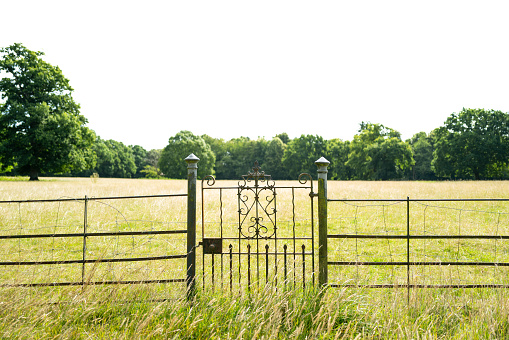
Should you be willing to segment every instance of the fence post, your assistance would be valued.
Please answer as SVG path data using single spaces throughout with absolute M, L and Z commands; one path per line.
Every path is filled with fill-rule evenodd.
M 86 244 L 87 238 L 87 234 L 88 214 L 88 198 L 85 194 L 84 205 L 84 216 L 83 237 L 83 242 L 82 263 L 82 287 L 84 287 L 85 280 L 86 256 L 87 242 Z
M 197 203 L 196 196 L 197 164 L 200 159 L 193 154 L 190 154 L 185 160 L 187 164 L 188 174 L 188 190 L 187 213 L 187 274 L 186 276 L 187 292 L 188 299 L 194 295 L 195 291 L 196 260 L 196 205 Z
M 319 237 L 318 241 L 319 247 L 319 254 L 318 282 L 320 286 L 326 286 L 328 282 L 328 275 L 327 242 L 327 175 L 328 171 L 327 168 L 330 163 L 326 158 L 322 157 L 315 162 L 318 168 L 318 225 Z

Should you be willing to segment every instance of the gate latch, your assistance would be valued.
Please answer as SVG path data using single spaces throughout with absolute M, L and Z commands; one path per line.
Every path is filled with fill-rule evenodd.
M 203 253 L 206 254 L 221 254 L 222 252 L 222 238 L 204 238 L 203 241 Z

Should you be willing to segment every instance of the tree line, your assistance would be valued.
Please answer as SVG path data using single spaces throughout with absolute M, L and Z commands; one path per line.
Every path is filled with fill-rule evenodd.
M 464 109 L 460 112 L 452 114 L 441 127 L 435 129 L 429 133 L 419 132 L 410 139 L 403 141 L 399 132 L 381 124 L 366 122 L 361 123 L 358 132 L 351 141 L 338 139 L 327 140 L 317 135 L 305 135 L 292 139 L 285 132 L 275 136 L 270 140 L 260 138 L 255 141 L 244 136 L 226 141 L 205 135 L 198 136 L 189 131 L 182 131 L 170 138 L 167 146 L 163 149 L 158 163 L 160 171 L 164 176 L 175 178 L 186 178 L 187 173 L 182 160 L 191 152 L 196 154 L 200 159 L 198 174 L 201 178 L 212 173 L 219 179 L 239 179 L 251 169 L 255 160 L 259 162 L 261 169 L 276 179 L 297 179 L 300 173 L 310 173 L 314 178 L 317 169 L 314 163 L 319 157 L 325 156 L 330 162 L 328 177 L 334 180 L 432 180 L 455 179 L 509 179 L 509 114 L 499 111 L 479 109 Z
M 200 178 L 213 174 L 219 179 L 239 179 L 253 167 L 254 161 L 258 161 L 262 170 L 279 180 L 296 179 L 302 172 L 315 176 L 316 171 L 315 160 L 324 155 L 330 162 L 328 177 L 333 180 L 399 180 L 482 179 L 509 179 L 509 147 L 508 114 L 498 111 L 464 109 L 458 114 L 452 114 L 443 125 L 430 133 L 420 132 L 404 142 L 399 132 L 381 124 L 362 122 L 352 141 L 337 139 L 326 140 L 319 135 L 305 135 L 292 139 L 285 133 L 278 134 L 271 139 L 259 138 L 255 140 L 243 136 L 226 141 L 206 135 L 195 135 L 189 131 L 181 131 L 169 139 L 168 145 L 163 149 L 146 150 L 139 145 L 127 146 L 117 141 L 97 138 L 90 153 L 95 155 L 95 165 L 84 171 L 71 171 L 66 175 L 87 176 L 96 173 L 101 177 L 134 178 L 186 178 L 187 174 L 184 158 L 192 152 L 200 158 L 198 174 Z
M 206 135 L 195 135 L 189 131 L 182 131 L 169 138 L 168 144 L 162 149 L 146 150 L 139 145 L 129 146 L 115 140 L 103 140 L 86 126 L 87 120 L 79 111 L 80 107 L 72 98 L 72 89 L 60 69 L 47 63 L 40 58 L 44 53 L 30 51 L 20 43 L 0 49 L 0 70 L 9 76 L 0 79 L 0 91 L 3 101 L 0 105 L 0 173 L 15 175 L 29 175 L 31 180 L 37 180 L 39 175 L 87 176 L 97 174 L 101 177 L 134 178 L 186 178 L 187 174 L 184 158 L 192 153 L 199 157 L 198 177 L 214 174 L 219 179 L 239 179 L 253 167 L 254 161 L 258 161 L 262 169 L 276 179 L 297 179 L 300 173 L 305 172 L 315 176 L 316 171 L 315 160 L 324 155 L 330 162 L 329 178 L 339 180 L 374 180 L 509 179 L 509 114 L 500 111 L 480 109 L 466 109 L 450 115 L 443 125 L 428 133 L 419 132 L 405 142 L 398 131 L 377 123 L 361 122 L 357 133 L 351 141 L 338 139 L 327 140 L 317 135 L 303 135 L 293 139 L 283 132 L 270 139 L 239 137 L 227 141 Z

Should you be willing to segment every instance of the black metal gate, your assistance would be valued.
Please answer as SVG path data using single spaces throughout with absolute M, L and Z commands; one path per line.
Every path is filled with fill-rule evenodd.
M 238 285 L 239 290 L 245 285 L 249 290 L 252 285 L 260 286 L 265 284 L 304 286 L 308 283 L 315 284 L 314 208 L 313 201 L 317 195 L 313 192 L 313 181 L 310 175 L 305 173 L 299 176 L 297 185 L 277 186 L 274 180 L 261 169 L 256 161 L 253 169 L 234 186 L 217 186 L 214 176 L 208 176 L 203 179 L 201 187 L 202 215 L 202 279 L 204 288 L 209 283 L 214 287 L 218 280 L 220 287 L 232 290 Z M 279 211 L 277 206 L 283 206 L 286 211 Z

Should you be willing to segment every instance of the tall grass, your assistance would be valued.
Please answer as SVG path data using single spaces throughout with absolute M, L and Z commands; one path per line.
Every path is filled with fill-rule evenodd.
M 412 299 L 408 308 L 404 289 L 374 294 L 366 291 L 347 289 L 329 290 L 323 293 L 311 289 L 305 290 L 277 291 L 270 287 L 252 291 L 250 295 L 231 295 L 226 292 L 200 292 L 191 302 L 181 298 L 158 302 L 150 287 L 139 288 L 129 287 L 130 300 L 118 300 L 117 290 L 102 294 L 95 290 L 84 290 L 59 304 L 44 304 L 45 300 L 52 292 L 27 299 L 21 289 L 3 291 L 0 313 L 0 338 L 39 338 L 72 339 L 109 338 L 122 339 L 141 338 L 191 339 L 379 339 L 503 339 L 509 336 L 509 301 L 506 291 L 476 291 L 462 292 L 447 290 L 428 291 L 417 300 Z
M 353 339 L 357 338 L 390 339 L 501 339 L 509 337 L 509 297 L 506 289 L 413 289 L 408 297 L 406 289 L 376 289 L 339 288 L 320 291 L 316 288 L 276 289 L 271 285 L 240 291 L 202 289 L 200 285 L 193 301 L 186 300 L 184 284 L 156 284 L 71 287 L 18 288 L 0 287 L 0 338 L 34 338 L 77 339 L 103 338 L 236 339 Z M 40 183 L 17 182 L 3 182 L 0 188 L 0 200 L 15 200 L 67 197 L 94 197 L 186 193 L 186 181 L 110 180 L 101 178 L 93 182 L 89 179 L 59 179 Z M 329 182 L 328 189 L 330 198 L 509 198 L 509 182 Z M 507 219 L 493 219 L 491 213 L 507 212 L 507 204 L 458 203 L 444 208 L 417 207 L 412 232 L 457 232 L 470 233 L 509 234 Z M 115 201 L 91 206 L 89 226 L 98 230 L 115 230 L 119 228 L 152 228 L 155 220 L 173 229 L 173 222 L 185 222 L 185 199 L 175 200 Z M 1 233 L 36 233 L 80 229 L 82 224 L 83 205 L 74 203 L 65 207 L 52 204 L 34 206 L 16 205 L 1 205 L 0 220 Z M 398 207 L 355 207 L 330 202 L 329 207 L 331 232 L 372 232 L 397 233 L 401 231 Z M 415 244 L 415 255 L 480 258 L 486 252 L 502 261 L 509 252 L 503 241 L 488 243 Z M 170 241 L 162 239 L 146 239 L 140 243 L 113 239 L 98 240 L 90 249 L 100 256 L 120 256 L 124 252 L 177 252 L 186 245 L 178 238 Z M 89 265 L 86 274 L 88 280 L 102 279 L 110 274 L 113 278 L 176 275 L 184 270 L 183 263 L 166 262 L 152 266 L 117 267 Z M 80 239 L 73 243 L 2 243 L 2 257 L 13 261 L 12 256 L 23 260 L 42 257 L 65 258 L 73 254 L 68 249 L 80 248 Z M 400 256 L 399 244 L 385 241 L 362 246 L 338 242 L 330 245 L 331 256 L 388 259 Z M 81 275 L 81 271 L 56 266 L 52 268 L 0 268 L 2 282 L 47 281 L 49 276 L 62 280 Z M 362 272 L 335 271 L 331 268 L 331 277 L 339 284 L 366 278 L 397 283 L 399 273 L 380 269 L 373 270 L 371 277 Z M 211 195 L 206 200 L 205 227 L 210 236 L 217 232 L 217 200 Z M 232 196 L 224 195 L 224 221 L 235 221 L 237 205 L 235 191 Z M 425 274 L 428 282 L 441 283 L 439 276 L 451 280 L 449 268 L 440 268 L 446 273 L 413 271 L 413 280 Z M 278 195 L 278 209 L 282 220 L 292 220 L 287 195 L 281 191 Z M 295 197 L 298 220 L 306 220 L 309 196 L 305 194 Z M 505 279 L 505 273 L 500 271 L 496 277 L 492 271 L 481 273 L 462 272 L 461 279 L 471 275 L 473 280 L 489 278 Z M 468 215 L 467 210 L 488 212 Z M 440 229 L 444 225 L 451 227 L 449 231 Z M 458 221 L 458 208 L 463 212 Z

